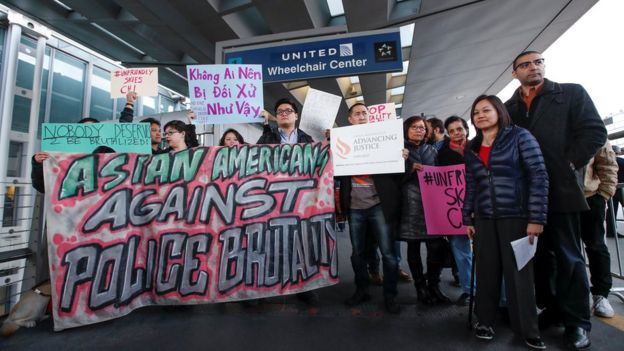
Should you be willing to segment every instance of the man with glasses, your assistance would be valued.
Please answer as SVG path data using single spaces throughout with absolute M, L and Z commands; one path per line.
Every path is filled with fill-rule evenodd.
M 370 283 L 367 267 L 367 252 L 366 237 L 371 234 L 375 235 L 382 255 L 383 269 L 383 287 L 386 310 L 390 313 L 400 313 L 400 308 L 396 301 L 398 273 L 398 265 L 393 236 L 393 232 L 396 228 L 400 213 L 400 192 L 399 177 L 395 174 L 381 174 L 377 175 L 340 176 L 340 207 L 348 216 L 351 243 L 353 247 L 351 261 L 355 276 L 356 292 L 344 303 L 350 307 L 359 305 L 371 299 L 367 289 Z M 355 103 L 349 110 L 348 120 L 353 125 L 368 123 L 367 108 L 363 103 Z
M 265 122 L 263 128 L 263 133 L 257 142 L 257 144 L 285 144 L 306 143 L 310 143 L 314 142 L 311 136 L 296 127 L 296 122 L 298 119 L 298 110 L 297 106 L 292 100 L 284 98 L 277 101 L 274 110 L 277 122 L 277 129 L 271 128 L 269 124 L 269 113 L 264 113 Z
M 513 60 L 512 76 L 520 82 L 521 86 L 505 104 L 514 123 L 531 131 L 540 145 L 550 179 L 548 223 L 540 237 L 535 258 L 535 279 L 537 305 L 545 310 L 540 314 L 540 326 L 545 327 L 549 324 L 563 322 L 565 329 L 565 341 L 570 348 L 580 350 L 590 348 L 589 332 L 591 328 L 589 300 L 589 284 L 580 244 L 580 212 L 589 210 L 583 191 L 583 171 L 588 162 L 605 143 L 607 135 L 605 127 L 591 99 L 583 87 L 577 84 L 557 83 L 544 78 L 544 59 L 538 51 L 525 51 Z

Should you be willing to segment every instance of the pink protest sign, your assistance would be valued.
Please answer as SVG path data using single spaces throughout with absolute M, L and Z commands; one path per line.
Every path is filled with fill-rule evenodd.
M 338 283 L 333 180 L 333 171 L 328 143 L 287 145 L 247 145 L 239 147 L 200 147 L 169 154 L 151 155 L 129 154 L 54 154 L 45 163 L 46 201 L 50 202 L 47 220 L 54 329 L 60 330 L 103 321 L 123 316 L 140 307 L 154 305 L 196 304 L 243 300 L 298 293 Z
M 457 165 L 439 167 L 433 166 L 424 166 L 423 170 L 418 172 L 419 181 L 426 222 L 428 235 L 454 235 L 465 234 L 466 232 L 462 222 L 462 215 L 461 211 L 463 206 L 465 187 L 465 166 L 461 164 Z

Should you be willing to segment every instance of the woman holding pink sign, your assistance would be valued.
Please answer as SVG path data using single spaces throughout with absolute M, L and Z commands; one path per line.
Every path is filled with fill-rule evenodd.
M 494 324 L 503 276 L 505 283 L 511 326 L 514 331 L 522 336 L 529 347 L 537 349 L 546 348 L 539 335 L 532 262 L 518 269 L 511 242 L 526 237 L 531 245 L 536 245 L 535 238 L 541 234 L 545 223 L 548 204 L 548 177 L 539 145 L 533 136 L 526 130 L 513 125 L 506 109 L 500 99 L 495 96 L 481 95 L 474 101 L 471 111 L 471 120 L 477 131 L 476 137 L 469 143 L 465 153 L 466 171 L 466 192 L 463 210 L 463 220 L 467 227 L 467 235 L 474 240 L 476 268 L 479 285 L 476 294 L 476 313 L 478 321 L 475 333 L 476 338 L 491 340 L 494 336 Z

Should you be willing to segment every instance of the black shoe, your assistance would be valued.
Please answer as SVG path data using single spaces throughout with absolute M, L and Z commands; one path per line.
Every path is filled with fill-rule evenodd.
M 480 339 L 487 340 L 492 340 L 495 334 L 492 327 L 482 325 L 477 323 L 476 327 L 475 328 L 475 336 Z
M 538 326 L 540 330 L 545 330 L 552 326 L 558 327 L 562 326 L 561 318 L 558 314 L 547 308 L 541 312 L 538 316 Z
M 396 314 L 400 313 L 400 307 L 398 303 L 397 304 L 396 299 L 397 298 L 389 296 L 385 298 L 385 307 L 387 312 L 392 314 Z
M 317 307 L 319 304 L 319 299 L 318 294 L 314 291 L 305 291 L 307 292 L 296 293 L 296 298 L 306 304 L 307 306 L 312 307 Z
M 422 303 L 426 305 L 430 305 L 434 304 L 434 302 L 428 291 L 427 287 L 423 284 L 418 284 L 420 285 L 416 285 L 417 300 Z
M 526 338 L 525 341 L 526 345 L 533 349 L 539 349 L 541 350 L 546 349 L 546 346 L 539 336 L 536 338 Z
M 371 297 L 366 291 L 362 290 L 356 290 L 356 292 L 349 298 L 345 301 L 345 304 L 350 307 L 356 306 L 368 301 L 371 300 Z
M 448 296 L 447 296 L 439 289 L 439 285 L 437 284 L 430 284 L 428 287 L 429 294 L 434 302 L 437 303 L 450 303 L 451 301 Z
M 467 293 L 462 293 L 456 302 L 456 305 L 461 306 L 468 306 L 470 295 Z
M 567 347 L 573 350 L 586 350 L 590 348 L 591 344 L 588 332 L 584 329 L 580 327 L 566 327 L 564 335 L 565 341 Z

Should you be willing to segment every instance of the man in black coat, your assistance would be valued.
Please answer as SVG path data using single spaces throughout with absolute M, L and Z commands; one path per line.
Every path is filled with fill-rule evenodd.
M 606 129 L 590 97 L 581 85 L 557 83 L 544 78 L 544 60 L 540 52 L 526 51 L 517 56 L 513 62 L 512 76 L 520 82 L 521 86 L 505 104 L 514 123 L 531 131 L 540 145 L 548 172 L 550 181 L 548 223 L 539 241 L 535 261 L 536 296 L 538 307 L 545 309 L 540 316 L 540 323 L 543 327 L 548 323 L 559 321 L 564 323 L 566 344 L 573 349 L 586 349 L 590 347 L 589 332 L 591 328 L 589 300 L 589 284 L 580 244 L 579 213 L 589 209 L 583 193 L 583 169 L 607 139 Z
M 295 126 L 298 119 L 298 108 L 295 102 L 289 99 L 281 99 L 276 102 L 274 110 L 277 122 L 278 129 L 271 128 L 269 124 L 269 115 L 265 113 L 264 116 L 265 120 L 263 128 L 263 133 L 257 142 L 257 144 L 285 144 L 306 143 L 310 143 L 314 142 L 311 136 Z

